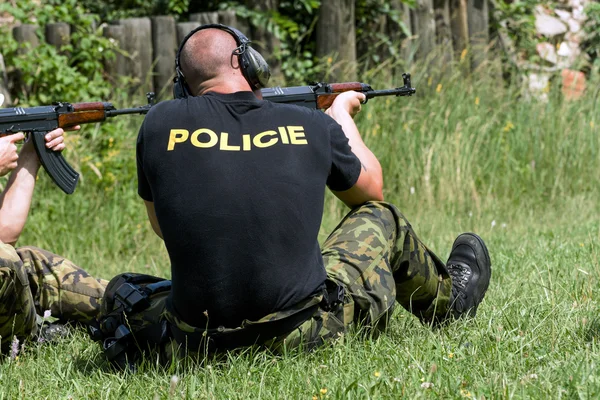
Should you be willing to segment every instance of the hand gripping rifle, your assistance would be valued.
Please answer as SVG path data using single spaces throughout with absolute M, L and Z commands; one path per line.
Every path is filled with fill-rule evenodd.
M 395 95 L 396 96 L 410 96 L 416 92 L 416 88 L 411 87 L 410 73 L 402 74 L 404 86 L 393 89 L 377 90 L 373 90 L 370 85 L 358 82 L 334 83 L 330 84 L 324 83 L 317 83 L 312 85 L 282 88 L 280 87 L 266 88 L 261 90 L 262 95 L 264 100 L 281 103 L 293 104 L 310 108 L 323 109 L 329 108 L 337 96 L 341 93 L 351 90 L 364 93 L 366 97 L 365 103 L 370 99 L 375 97 Z
M 146 94 L 149 104 L 133 108 L 117 109 L 110 102 L 100 102 L 70 103 L 58 102 L 51 105 L 27 108 L 20 107 L 0 109 L 0 135 L 14 134 L 22 131 L 28 136 L 27 140 L 32 140 L 37 154 L 41 163 L 56 185 L 60 187 L 65 193 L 70 194 L 74 191 L 78 181 L 79 175 L 65 160 L 60 152 L 56 152 L 46 147 L 44 137 L 46 133 L 57 128 L 67 128 L 88 123 L 102 122 L 107 118 L 127 114 L 146 114 L 155 103 L 155 96 L 152 92 Z

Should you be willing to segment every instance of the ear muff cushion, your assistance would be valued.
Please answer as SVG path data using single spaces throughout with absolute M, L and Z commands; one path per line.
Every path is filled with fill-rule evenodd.
M 270 76 L 270 69 L 265 59 L 254 49 L 248 46 L 245 53 L 242 55 L 244 67 L 243 70 L 246 78 L 254 89 L 259 89 L 267 86 Z

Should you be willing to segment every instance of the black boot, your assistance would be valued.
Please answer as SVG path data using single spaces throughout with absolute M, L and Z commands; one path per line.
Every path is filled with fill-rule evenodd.
M 478 306 L 483 299 L 486 291 L 489 285 L 491 274 L 491 263 L 489 254 L 485 244 L 481 238 L 477 235 L 472 233 L 463 233 L 457 237 L 454 243 L 446 267 L 452 279 L 452 294 L 450 300 L 450 314 L 456 318 L 465 316 L 475 317 Z

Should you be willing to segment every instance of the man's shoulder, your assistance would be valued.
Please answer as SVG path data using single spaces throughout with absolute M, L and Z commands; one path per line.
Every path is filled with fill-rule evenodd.
M 317 109 L 311 108 L 293 104 L 278 103 L 272 102 L 265 100 L 273 110 L 299 115 L 311 121 L 322 122 L 330 122 L 334 120 L 322 111 Z
M 146 116 L 146 120 L 150 119 L 154 119 L 158 118 L 163 119 L 166 113 L 168 115 L 181 109 L 182 101 L 181 99 L 172 99 L 170 100 L 165 100 L 153 105 L 149 111 Z

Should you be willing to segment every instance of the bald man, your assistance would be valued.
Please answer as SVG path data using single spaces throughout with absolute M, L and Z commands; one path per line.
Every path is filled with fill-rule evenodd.
M 258 58 L 245 44 L 240 32 L 221 26 L 210 26 L 193 31 L 182 44 L 177 64 L 180 89 L 188 96 L 160 103 L 149 111 L 139 132 L 137 145 L 138 193 L 144 201 L 152 228 L 164 241 L 171 260 L 172 286 L 166 295 L 157 296 L 149 308 L 150 319 L 167 325 L 159 341 L 198 354 L 258 344 L 282 351 L 283 347 L 314 347 L 339 336 L 356 322 L 368 327 L 383 327 L 396 302 L 425 322 L 440 322 L 451 316 L 473 315 L 487 290 L 490 274 L 490 260 L 484 242 L 475 234 L 463 234 L 456 240 L 448 263 L 444 263 L 418 239 L 408 222 L 393 205 L 383 202 L 383 176 L 379 161 L 363 142 L 353 119 L 366 97 L 353 91 L 340 94 L 326 113 L 306 108 L 262 101 L 259 88 L 264 76 L 254 76 L 262 67 L 260 62 L 249 69 L 239 62 L 245 56 Z M 321 249 L 317 240 L 323 211 L 324 195 L 327 188 L 352 210 L 328 238 Z M 111 284 L 106 291 L 129 293 L 126 279 Z M 116 333 L 114 343 L 125 343 L 125 336 Z M 138 345 L 147 335 L 139 334 L 134 340 Z M 138 297 L 154 293 L 145 288 Z
M 19 349 L 19 344 L 32 336 L 44 340 L 57 331 L 56 325 L 47 329 L 44 325 L 44 335 L 40 335 L 44 320 L 43 316 L 48 314 L 63 321 L 88 322 L 96 317 L 100 308 L 99 303 L 104 293 L 104 288 L 107 282 L 94 279 L 70 261 L 44 250 L 33 247 L 14 247 L 22 232 L 29 212 L 40 163 L 31 140 L 25 143 L 19 153 L 16 144 L 25 138 L 21 133 L 0 137 L 0 177 L 13 170 L 6 185 L 0 196 L 0 321 L 1 353 L 6 354 L 12 346 L 13 353 Z M 46 137 L 46 146 L 55 151 L 62 151 L 65 146 L 63 137 L 64 131 L 60 128 L 47 133 Z

